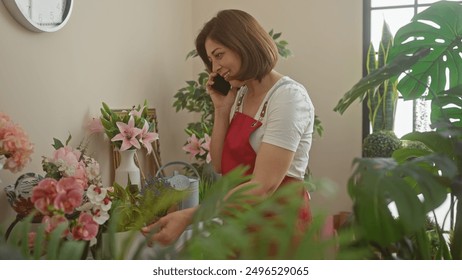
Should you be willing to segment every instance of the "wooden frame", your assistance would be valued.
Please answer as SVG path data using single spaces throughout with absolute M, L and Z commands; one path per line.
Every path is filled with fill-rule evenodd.
M 137 152 L 135 157 L 136 163 L 141 170 L 141 174 L 143 181 L 146 179 L 146 174 L 149 176 L 155 176 L 155 175 L 162 165 L 161 163 L 160 148 L 160 143 L 158 139 L 152 143 L 153 150 L 151 154 L 147 155 L 144 153 L 139 153 Z M 154 123 L 154 132 L 158 133 L 158 122 L 155 108 L 148 108 L 147 121 Z M 111 141 L 112 156 L 113 166 L 111 174 L 114 178 L 114 171 L 118 166 L 120 162 L 120 156 L 118 151 L 114 147 L 113 143 Z M 119 116 L 124 116 L 129 113 L 132 109 L 117 109 L 112 111 Z

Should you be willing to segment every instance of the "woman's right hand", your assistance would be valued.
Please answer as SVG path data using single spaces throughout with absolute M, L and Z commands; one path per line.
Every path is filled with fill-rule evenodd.
M 152 246 L 153 242 L 157 242 L 163 245 L 169 245 L 176 241 L 181 235 L 185 230 L 187 226 L 191 224 L 193 216 L 197 208 L 198 207 L 189 208 L 172 212 L 161 218 L 156 222 L 152 224 L 146 226 L 141 229 L 141 233 L 145 236 L 151 238 L 148 241 L 148 246 Z

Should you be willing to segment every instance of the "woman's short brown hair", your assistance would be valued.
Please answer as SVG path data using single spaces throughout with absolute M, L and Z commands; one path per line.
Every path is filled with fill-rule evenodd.
M 278 56 L 278 51 L 273 39 L 270 36 L 256 20 L 256 19 L 244 11 L 238 10 L 224 10 L 219 12 L 216 16 L 206 23 L 196 38 L 196 50 L 210 72 L 212 67 L 205 48 L 205 43 L 206 39 L 210 39 L 230 49 L 238 54 L 242 61 L 241 70 L 234 78 L 242 81 L 250 79 L 255 79 L 260 80 L 274 68 L 277 62 Z

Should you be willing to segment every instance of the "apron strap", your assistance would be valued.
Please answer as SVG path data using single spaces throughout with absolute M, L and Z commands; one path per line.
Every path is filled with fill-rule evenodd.
M 291 80 L 287 80 L 278 84 L 277 86 L 272 88 L 265 98 L 265 104 L 264 102 L 261 112 L 260 110 L 260 115 L 258 121 L 260 121 L 261 122 L 266 114 L 268 103 L 270 99 L 276 90 L 282 86 L 288 84 L 293 83 Z M 239 95 L 238 100 L 236 104 L 235 111 L 236 112 L 238 112 L 239 111 L 241 106 L 246 92 L 243 92 Z

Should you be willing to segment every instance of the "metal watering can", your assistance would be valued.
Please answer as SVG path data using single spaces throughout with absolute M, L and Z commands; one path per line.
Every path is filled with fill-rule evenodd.
M 179 191 L 186 191 L 187 193 L 185 197 L 179 204 L 179 208 L 180 210 L 197 206 L 199 203 L 199 186 L 200 176 L 197 170 L 191 165 L 185 162 L 179 161 L 174 161 L 164 165 L 160 167 L 155 176 L 155 177 L 160 178 L 166 179 L 169 184 L 175 189 Z M 165 168 L 174 165 L 181 165 L 185 166 L 193 171 L 197 178 L 192 177 L 188 177 L 179 173 L 177 170 L 173 171 L 173 175 L 169 177 L 164 177 L 160 176 Z

